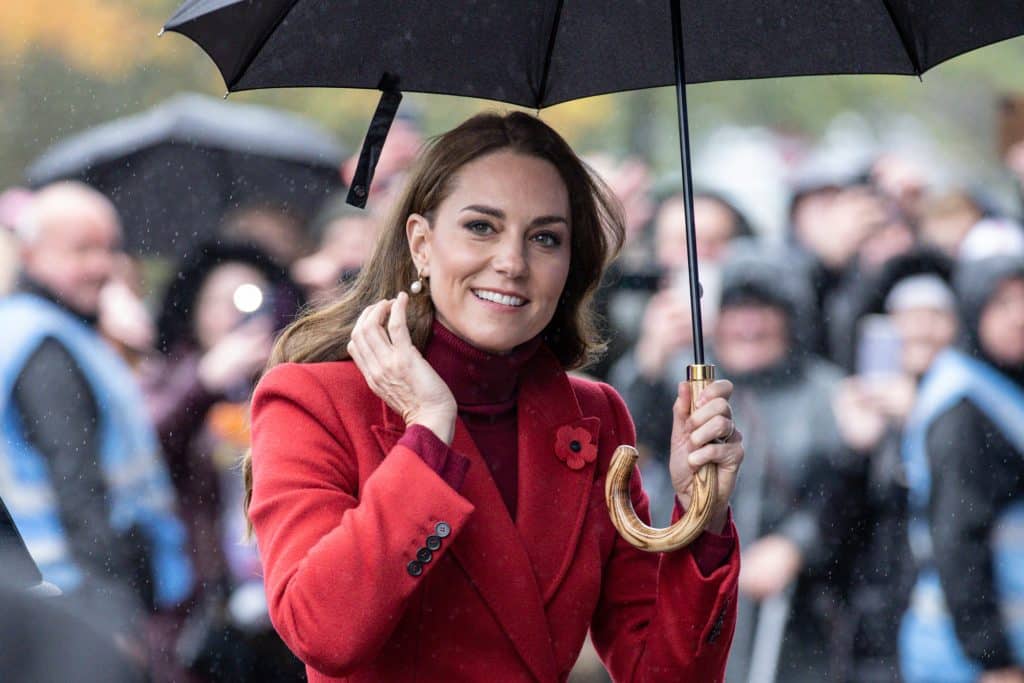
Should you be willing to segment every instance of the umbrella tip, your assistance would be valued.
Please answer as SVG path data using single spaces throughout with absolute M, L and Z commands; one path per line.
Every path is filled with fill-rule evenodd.
M 223 100 L 227 100 L 230 94 L 230 91 L 226 91 L 223 96 Z
M 165 28 L 163 27 L 162 26 L 158 32 L 157 37 L 161 37 L 163 36 L 165 32 Z

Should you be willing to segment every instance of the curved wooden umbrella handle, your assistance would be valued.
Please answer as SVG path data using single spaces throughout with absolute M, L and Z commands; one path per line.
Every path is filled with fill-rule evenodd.
M 636 449 L 627 445 L 620 445 L 613 455 L 605 480 L 605 496 L 612 522 L 624 539 L 639 549 L 650 552 L 668 552 L 684 547 L 690 543 L 702 532 L 709 521 L 716 497 L 717 487 L 717 465 L 710 463 L 703 465 L 693 477 L 691 504 L 683 517 L 670 527 L 660 529 L 652 528 L 641 521 L 634 510 L 630 496 L 630 480 L 638 455 Z M 714 378 L 714 365 L 690 365 L 686 371 L 691 389 L 691 412 L 701 392 Z

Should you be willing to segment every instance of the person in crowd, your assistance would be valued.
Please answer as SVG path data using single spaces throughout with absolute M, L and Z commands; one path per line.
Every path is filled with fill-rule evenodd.
M 919 222 L 923 207 L 932 190 L 931 183 L 927 170 L 920 162 L 909 155 L 896 152 L 888 152 L 880 155 L 871 165 L 868 175 L 871 184 L 897 205 L 899 211 L 912 225 Z
M 227 242 L 247 244 L 263 250 L 284 267 L 288 268 L 299 259 L 307 255 L 311 247 L 308 236 L 303 228 L 303 223 L 295 213 L 281 206 L 257 203 L 243 206 L 225 216 L 219 229 L 219 237 Z
M 984 210 L 970 194 L 961 190 L 957 190 L 929 198 L 924 204 L 919 225 L 919 238 L 924 245 L 931 246 L 944 252 L 951 258 L 956 258 L 961 244 L 972 229 L 984 217 Z
M 126 254 L 118 254 L 110 278 L 100 292 L 97 327 L 101 334 L 133 369 L 138 369 L 142 361 L 153 354 L 156 340 L 156 330 L 153 318 L 145 304 L 145 287 L 142 262 Z
M 809 274 L 811 290 L 814 294 L 815 311 L 824 319 L 825 303 L 839 283 L 842 267 L 848 257 L 844 239 L 835 240 L 829 227 L 834 199 L 846 184 L 836 179 L 825 179 L 816 173 L 808 177 L 802 177 L 795 181 L 789 203 L 787 219 L 786 243 L 793 247 L 793 257 Z M 828 334 L 822 328 L 809 340 L 810 346 L 808 350 L 823 356 L 828 355 Z
M 554 680 L 566 678 L 589 630 L 596 648 L 615 680 L 718 680 L 722 674 L 733 628 L 739 556 L 728 505 L 744 449 L 728 408 L 729 382 L 712 383 L 691 414 L 689 385 L 682 383 L 675 399 L 674 447 L 670 461 L 682 512 L 689 504 L 693 469 L 706 462 L 717 462 L 719 487 L 708 527 L 689 547 L 658 555 L 637 550 L 617 534 L 604 501 L 603 481 L 615 447 L 634 442 L 634 424 L 621 399 L 609 386 L 566 374 L 600 349 L 590 302 L 606 264 L 622 243 L 623 230 L 616 201 L 553 130 L 532 115 L 478 114 L 425 147 L 366 268 L 340 301 L 297 322 L 283 333 L 253 399 L 249 511 L 263 562 L 271 616 L 282 637 L 306 663 L 310 680 L 392 681 L 469 679 Z M 630 498 L 646 520 L 647 499 L 635 478 Z
M 0 193 L 0 297 L 8 293 L 15 287 L 19 268 L 19 248 L 15 230 L 21 212 L 30 204 L 32 194 L 29 190 L 17 187 L 12 187 Z
M 369 211 L 350 206 L 342 196 L 330 198 L 310 225 L 310 232 L 320 243 L 314 253 L 295 262 L 290 271 L 292 277 L 305 291 L 313 306 L 326 304 L 338 296 L 340 290 L 350 286 L 369 257 L 376 238 L 380 217 Z
M 602 380 L 606 379 L 611 366 L 634 344 L 639 333 L 641 319 L 640 315 L 654 290 L 658 279 L 656 269 L 652 264 L 649 228 L 655 207 L 651 169 L 643 160 L 633 157 L 617 161 L 606 155 L 595 155 L 585 160 L 588 165 L 606 184 L 622 205 L 623 212 L 624 240 L 620 254 L 608 268 L 595 299 L 597 313 L 604 321 L 608 346 L 601 358 L 587 367 L 587 375 Z
M 1014 184 L 1018 200 L 1017 213 L 1018 216 L 1024 216 L 1024 140 L 1020 140 L 1008 147 L 1003 156 L 1003 162 L 1011 177 Z
M 836 241 L 845 244 L 835 250 L 844 254 L 842 258 L 835 257 L 831 262 L 841 264 L 837 283 L 825 300 L 822 318 L 828 339 L 828 358 L 848 372 L 854 371 L 858 326 L 858 315 L 865 305 L 865 300 L 874 294 L 873 283 L 886 261 L 912 250 L 916 244 L 914 231 L 893 202 L 885 198 L 881 193 L 867 185 L 847 187 L 834 198 L 829 215 L 828 227 L 834 228 Z
M 828 559 L 819 552 L 821 544 L 813 511 L 818 504 L 807 484 L 821 462 L 833 458 L 840 441 L 829 406 L 831 395 L 842 374 L 836 367 L 806 352 L 813 294 L 783 252 L 748 240 L 735 244 L 723 267 L 721 305 L 715 329 L 714 361 L 723 375 L 735 384 L 733 399 L 735 418 L 749 441 L 747 464 L 737 489 L 733 513 L 744 546 L 744 565 L 740 577 L 740 615 L 727 680 L 747 680 L 758 618 L 756 603 L 781 593 L 794 581 L 800 578 L 780 659 L 779 681 L 824 680 L 827 663 L 827 637 L 821 615 L 816 614 L 814 572 Z M 689 360 L 685 353 L 677 353 L 654 383 L 622 363 L 612 375 L 634 415 L 641 415 L 656 453 L 669 449 L 669 432 L 664 406 L 671 398 L 669 378 L 683 371 Z
M 175 511 L 174 492 L 139 391 L 130 371 L 95 330 L 100 294 L 109 277 L 120 242 L 119 218 L 109 200 L 81 183 L 58 183 L 39 190 L 17 225 L 22 245 L 22 275 L 17 292 L 0 301 L 0 323 L 5 331 L 0 342 L 0 408 L 4 416 L 4 437 L 0 450 L 0 492 L 46 580 L 63 590 L 67 605 L 114 637 L 123 651 L 145 661 L 147 611 L 176 608 L 190 595 L 193 583 L 193 571 L 185 550 L 185 530 Z
M 920 250 L 887 262 L 877 284 L 877 297 L 898 343 L 872 342 L 868 335 L 861 351 L 874 357 L 860 367 L 861 374 L 844 379 L 834 397 L 833 408 L 846 451 L 822 481 L 822 498 L 828 502 L 819 518 L 820 534 L 831 536 L 831 543 L 844 571 L 834 576 L 843 596 L 841 637 L 836 639 L 834 681 L 853 683 L 899 683 L 898 640 L 899 625 L 915 577 L 907 533 L 907 485 L 901 455 L 904 426 L 914 403 L 917 384 L 939 354 L 955 342 L 959 327 L 958 310 L 950 283 L 952 264 L 941 252 Z M 891 359 L 877 357 L 892 354 Z
M 940 353 L 926 373 L 907 424 L 903 452 L 909 488 L 910 542 L 919 573 L 902 627 L 900 646 L 903 675 L 910 683 L 936 680 L 991 683 L 1024 680 L 1024 619 L 1020 607 L 1024 602 L 1024 551 L 1020 545 L 1024 526 L 1024 262 L 1024 255 L 1017 253 L 958 263 L 954 282 L 963 321 L 963 344 Z
M 143 370 L 143 387 L 181 505 L 201 588 L 197 605 L 177 649 L 190 671 L 203 680 L 297 680 L 303 669 L 277 639 L 267 619 L 256 551 L 241 544 L 245 529 L 237 464 L 249 443 L 246 421 L 248 402 L 256 377 L 269 359 L 274 334 L 292 320 L 304 302 L 298 288 L 268 254 L 252 246 L 206 242 L 174 269 L 179 274 L 170 282 L 158 316 L 158 358 Z

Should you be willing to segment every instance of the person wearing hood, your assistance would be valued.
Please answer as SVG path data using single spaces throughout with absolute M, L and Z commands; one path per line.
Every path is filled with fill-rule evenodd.
M 822 481 L 822 499 L 829 501 L 819 518 L 822 534 L 830 536 L 841 571 L 833 584 L 842 594 L 842 630 L 846 635 L 836 645 L 834 680 L 846 683 L 899 683 L 898 628 L 915 578 L 907 533 L 907 485 L 901 455 L 904 426 L 915 399 L 917 384 L 938 355 L 955 342 L 960 320 L 951 284 L 952 264 L 944 254 L 933 250 L 919 250 L 888 261 L 871 287 L 865 290 L 866 307 L 858 317 L 863 333 L 858 344 L 858 373 L 841 381 L 832 405 L 846 451 L 828 479 Z
M 813 577 L 825 560 L 816 517 L 819 502 L 811 495 L 811 483 L 841 445 L 830 406 L 832 392 L 842 376 L 839 369 L 806 350 L 813 333 L 813 294 L 785 252 L 750 240 L 735 242 L 722 268 L 720 309 L 715 322 L 713 360 L 723 376 L 734 383 L 734 416 L 750 443 L 745 474 L 738 483 L 733 513 L 743 548 L 738 622 L 726 681 L 747 681 L 753 651 L 759 601 L 781 594 L 795 580 L 798 584 L 779 662 L 779 681 L 826 680 L 827 672 L 826 630 L 814 604 L 820 591 Z M 672 378 L 680 377 L 690 359 L 683 349 L 668 362 L 663 377 L 654 383 L 631 373 L 628 365 L 621 363 L 611 377 L 634 413 L 643 416 L 645 431 L 654 454 L 667 452 L 666 412 L 662 407 L 671 403 Z
M 954 683 L 1024 681 L 1024 535 L 1024 255 L 1003 255 L 959 263 L 954 282 L 964 324 L 962 348 L 948 349 L 938 356 L 923 380 L 905 432 L 903 450 L 909 488 L 911 546 L 919 573 L 902 627 L 900 645 L 903 675 L 911 683 L 940 680 Z
M 241 543 L 244 533 L 241 498 L 242 485 L 236 464 L 248 446 L 247 403 L 257 376 L 269 357 L 275 331 L 286 326 L 305 302 L 298 288 L 268 254 L 253 246 L 208 242 L 183 261 L 166 292 L 158 319 L 158 349 L 162 355 L 142 370 L 144 390 L 182 508 L 202 590 L 197 599 L 201 606 L 184 626 L 177 648 L 180 663 L 203 680 L 287 680 L 301 676 L 301 666 L 286 650 L 271 629 L 267 618 L 257 555 L 253 549 Z

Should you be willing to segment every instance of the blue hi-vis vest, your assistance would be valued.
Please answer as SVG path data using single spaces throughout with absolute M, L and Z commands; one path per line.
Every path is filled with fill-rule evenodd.
M 121 533 L 136 525 L 149 541 L 156 603 L 161 606 L 172 606 L 187 597 L 193 584 L 193 571 L 186 553 L 184 526 L 174 513 L 174 491 L 141 395 L 131 371 L 92 329 L 47 300 L 27 294 L 16 294 L 0 300 L 0 435 L 0 492 L 45 580 L 70 593 L 82 582 L 83 572 L 71 555 L 59 515 L 57 502 L 45 459 L 25 438 L 22 421 L 13 400 L 14 386 L 30 357 L 48 336 L 57 340 L 69 351 L 91 387 L 97 404 L 101 447 L 100 464 L 107 488 L 111 527 Z
M 968 658 L 958 640 L 934 562 L 928 514 L 931 480 L 926 444 L 928 430 L 936 419 L 964 399 L 968 399 L 992 421 L 1006 439 L 1020 452 L 1024 453 L 1024 390 L 990 366 L 951 348 L 941 353 L 925 376 L 905 430 L 902 451 L 909 487 L 909 531 L 911 548 L 918 566 L 918 577 L 911 595 L 910 607 L 904 617 L 900 635 L 900 654 L 902 673 L 908 683 L 974 683 L 982 671 L 978 663 Z M 1017 663 L 1024 663 L 1024 500 L 1007 505 L 997 521 L 990 538 L 995 583 L 1006 634 Z

